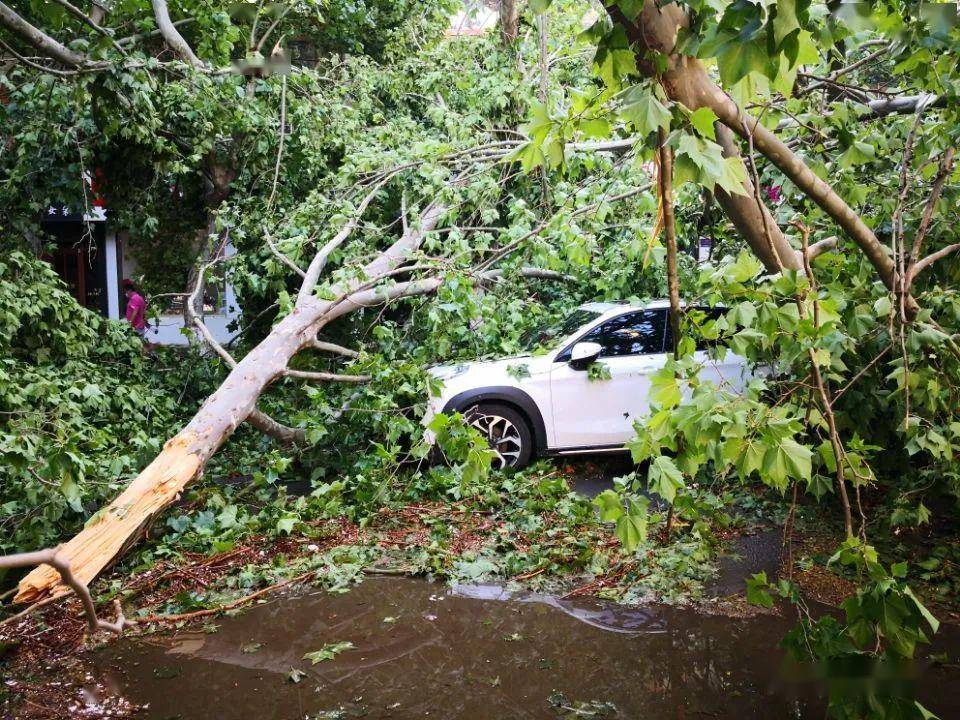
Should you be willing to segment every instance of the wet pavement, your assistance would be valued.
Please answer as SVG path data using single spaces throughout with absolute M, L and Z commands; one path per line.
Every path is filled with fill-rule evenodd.
M 776 644 L 791 622 L 772 616 L 736 620 L 672 608 L 635 609 L 584 599 L 569 601 L 533 595 L 512 596 L 497 586 L 463 586 L 453 589 L 410 578 L 372 578 L 342 596 L 319 593 L 281 597 L 238 616 L 219 618 L 216 633 L 182 632 L 162 640 L 123 639 L 102 650 L 96 662 L 108 690 L 149 706 L 142 717 L 161 719 L 259 720 L 305 718 L 544 718 L 573 717 L 660 718 L 822 718 L 824 708 L 809 686 L 798 687 L 785 680 Z M 937 688 L 955 687 L 959 671 L 931 668 L 923 675 L 921 697 L 943 718 L 960 717 L 960 700 Z M 353 647 L 314 665 L 302 656 L 336 643 L 351 643 Z
M 746 578 L 763 571 L 771 581 L 775 581 L 779 574 L 782 533 L 777 528 L 762 529 L 737 537 L 718 560 L 716 576 L 705 589 L 705 598 L 721 598 L 744 593 Z M 591 455 L 557 459 L 558 466 L 562 468 L 574 492 L 592 499 L 605 490 L 614 488 L 614 479 L 628 474 L 637 469 L 628 453 L 611 453 L 602 455 Z M 659 500 L 653 495 L 654 507 Z

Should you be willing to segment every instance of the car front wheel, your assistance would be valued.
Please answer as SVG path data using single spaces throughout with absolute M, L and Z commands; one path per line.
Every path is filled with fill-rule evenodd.
M 528 465 L 533 455 L 532 434 L 529 425 L 524 417 L 514 409 L 504 405 L 489 403 L 481 403 L 468 409 L 464 414 L 465 419 L 485 437 L 495 454 L 492 465 L 496 470 L 508 467 L 521 468 Z

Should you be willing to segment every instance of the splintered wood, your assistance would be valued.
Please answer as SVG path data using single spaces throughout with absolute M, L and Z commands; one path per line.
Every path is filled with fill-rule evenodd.
M 156 514 L 175 500 L 183 489 L 201 470 L 201 458 L 192 448 L 195 434 L 182 433 L 169 441 L 161 452 L 120 495 L 79 533 L 60 549 L 59 556 L 70 563 L 73 574 L 84 584 L 88 584 L 121 553 L 124 548 Z M 69 589 L 61 584 L 59 573 L 50 566 L 40 565 L 20 581 L 14 602 L 25 603 L 37 601 L 47 596 L 68 593 Z

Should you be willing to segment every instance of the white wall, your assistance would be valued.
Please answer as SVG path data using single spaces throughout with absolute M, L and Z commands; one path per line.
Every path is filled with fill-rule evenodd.
M 120 268 L 116 233 L 107 229 L 105 240 L 106 286 L 108 308 L 108 317 L 115 320 L 120 319 L 120 281 L 119 274 Z
M 183 329 L 185 325 L 183 314 L 170 315 L 162 314 L 157 320 L 149 320 L 146 337 L 148 342 L 164 345 L 188 345 L 191 341 L 190 337 L 195 335 L 195 330 L 189 329 L 190 335 L 184 334 Z M 239 331 L 239 326 L 232 332 L 228 326 L 241 316 L 240 310 L 237 305 L 232 285 L 226 283 L 224 309 L 219 313 L 205 315 L 204 321 L 215 339 L 222 344 L 228 343 Z M 194 337 L 193 342 L 203 342 L 198 338 Z M 233 253 L 230 247 L 227 253 Z
M 157 318 L 151 318 L 148 306 L 148 324 L 146 338 L 148 342 L 163 345 L 188 345 L 196 331 L 188 330 L 190 336 L 184 333 L 185 322 L 182 314 L 162 314 Z M 217 341 L 224 344 L 232 340 L 239 330 L 231 331 L 228 326 L 241 315 L 233 288 L 228 282 L 225 287 L 223 307 L 220 312 L 206 315 L 204 321 Z M 120 249 L 122 274 L 123 278 L 131 278 L 137 275 L 137 264 L 135 254 L 123 240 L 123 232 L 116 237 L 116 246 Z M 232 244 L 228 244 L 225 250 L 227 256 L 233 255 L 234 251 Z M 108 253 L 108 285 L 110 272 L 109 257 Z M 195 338 L 194 342 L 200 342 L 199 338 Z

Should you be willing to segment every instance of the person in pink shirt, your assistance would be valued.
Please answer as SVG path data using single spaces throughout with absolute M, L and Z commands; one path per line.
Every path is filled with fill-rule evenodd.
M 122 284 L 125 297 L 127 298 L 126 311 L 126 320 L 131 325 L 135 332 L 141 339 L 145 338 L 146 328 L 145 312 L 146 308 L 146 302 L 142 295 L 137 291 L 134 282 L 129 279 L 125 279 Z

